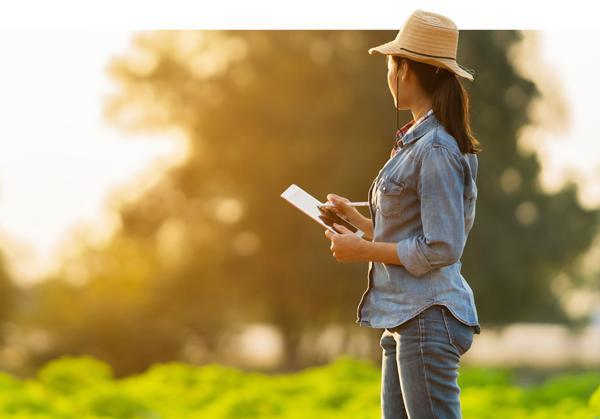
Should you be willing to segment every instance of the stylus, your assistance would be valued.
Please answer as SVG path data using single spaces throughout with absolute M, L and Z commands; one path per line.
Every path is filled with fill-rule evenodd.
M 369 204 L 369 202 L 349 202 L 351 203 L 347 203 L 347 205 L 356 207 L 357 206 L 368 206 Z M 335 205 L 331 203 L 327 203 L 318 205 L 320 207 L 335 207 Z

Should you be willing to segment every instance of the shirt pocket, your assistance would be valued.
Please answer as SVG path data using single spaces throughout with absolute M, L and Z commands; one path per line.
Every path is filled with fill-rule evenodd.
M 377 188 L 376 195 L 376 208 L 383 218 L 390 218 L 399 217 L 401 214 L 401 198 L 404 187 L 404 183 L 384 176 L 381 179 Z

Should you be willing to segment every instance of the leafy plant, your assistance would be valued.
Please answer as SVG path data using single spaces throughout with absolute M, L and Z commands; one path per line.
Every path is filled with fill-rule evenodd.
M 256 373 L 245 373 L 235 369 L 216 365 L 196 367 L 180 363 L 156 364 L 142 374 L 115 380 L 109 365 L 90 357 L 65 357 L 48 364 L 39 372 L 39 380 L 19 380 L 6 374 L 0 374 L 0 419 L 240 419 L 249 418 L 272 419 L 304 419 L 314 417 L 329 419 L 355 418 L 366 419 L 380 417 L 379 403 L 380 369 L 369 362 L 350 358 L 342 358 L 327 366 L 307 369 L 295 374 L 270 376 Z M 592 372 L 576 375 L 555 376 L 544 383 L 530 388 L 514 387 L 510 369 L 461 368 L 460 384 L 462 388 L 461 398 L 464 419 L 592 419 L 600 415 L 600 372 Z

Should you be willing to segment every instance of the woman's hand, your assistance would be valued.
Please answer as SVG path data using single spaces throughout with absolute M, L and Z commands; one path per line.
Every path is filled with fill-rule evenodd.
M 358 228 L 364 232 L 364 236 L 368 238 L 373 238 L 373 232 L 372 221 L 359 213 L 355 207 L 348 205 L 349 201 L 348 199 L 332 194 L 327 194 L 328 202 L 333 204 L 336 206 L 332 210 Z
M 340 262 L 354 262 L 367 261 L 378 262 L 388 264 L 402 265 L 397 253 L 397 243 L 371 242 L 366 241 L 360 238 L 343 226 L 334 223 L 335 228 L 340 234 L 334 233 L 326 229 L 325 235 L 332 241 L 331 249 L 335 258 Z
M 337 224 L 334 224 L 335 229 L 341 234 L 334 233 L 326 229 L 325 235 L 332 241 L 331 249 L 335 258 L 340 262 L 357 262 L 366 260 L 365 247 L 368 242 L 360 238 L 345 227 Z

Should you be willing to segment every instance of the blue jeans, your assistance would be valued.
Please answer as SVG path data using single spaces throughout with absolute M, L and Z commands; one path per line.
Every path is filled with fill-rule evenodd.
M 399 326 L 385 330 L 381 339 L 381 346 L 383 350 L 381 399 L 382 419 L 454 419 L 461 418 L 461 412 L 459 396 L 460 392 L 457 381 L 460 358 L 471 346 L 475 328 L 464 324 L 457 320 L 445 306 L 435 305 Z

